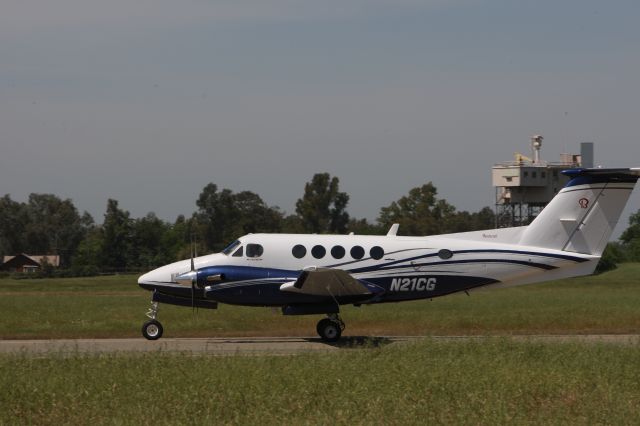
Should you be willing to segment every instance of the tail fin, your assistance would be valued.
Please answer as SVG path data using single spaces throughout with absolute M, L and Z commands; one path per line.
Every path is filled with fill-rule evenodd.
M 569 182 L 552 200 L 525 230 L 522 235 L 520 244 L 601 256 L 634 187 L 640 175 L 640 169 L 573 169 L 562 172 L 572 178 Z

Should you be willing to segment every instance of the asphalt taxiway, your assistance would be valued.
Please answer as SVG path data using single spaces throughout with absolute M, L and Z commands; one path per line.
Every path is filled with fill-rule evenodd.
M 329 352 L 342 350 L 400 344 L 421 339 L 446 340 L 478 340 L 496 338 L 503 338 L 522 341 L 563 342 L 581 342 L 640 345 L 640 334 L 608 335 L 529 335 L 495 336 L 435 336 L 427 337 L 421 336 L 369 337 L 359 336 L 343 337 L 338 343 L 326 343 L 316 337 L 245 337 L 229 338 L 165 338 L 155 341 L 149 341 L 142 338 L 100 339 L 20 340 L 0 340 L 0 353 L 45 354 L 49 353 L 72 354 L 89 354 L 125 352 L 130 353 L 183 353 L 221 355 L 256 355 L 267 354 L 284 355 L 313 352 Z

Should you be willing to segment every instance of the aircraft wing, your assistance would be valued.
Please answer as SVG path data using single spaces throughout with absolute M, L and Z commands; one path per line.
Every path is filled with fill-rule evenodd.
M 369 283 L 355 279 L 350 274 L 343 270 L 327 268 L 312 268 L 302 272 L 296 281 L 287 282 L 281 285 L 280 290 L 318 296 L 327 296 L 334 297 L 375 295 L 385 290 L 379 287 Z

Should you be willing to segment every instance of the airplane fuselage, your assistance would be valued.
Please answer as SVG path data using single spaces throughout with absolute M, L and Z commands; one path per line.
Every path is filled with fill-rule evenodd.
M 318 299 L 314 296 L 281 291 L 282 284 L 296 280 L 302 271 L 320 269 L 341 269 L 355 278 L 380 288 L 379 292 L 355 298 L 351 295 L 343 301 L 339 295 L 334 296 L 341 303 L 379 303 L 431 298 L 490 285 L 505 286 L 523 284 L 531 280 L 539 282 L 544 274 L 550 279 L 562 278 L 556 271 L 567 272 L 567 267 L 584 268 L 586 273 L 590 273 L 591 263 L 598 260 L 592 256 L 492 242 L 499 238 L 497 230 L 485 235 L 490 242 L 471 242 L 457 238 L 381 236 L 279 234 L 251 234 L 240 238 L 232 251 L 194 258 L 194 264 L 197 271 L 197 297 L 223 303 L 254 306 L 284 306 L 290 304 L 316 303 Z M 190 297 L 191 288 L 174 283 L 175 277 L 190 270 L 190 260 L 184 260 L 163 267 L 140 277 L 140 285 L 144 288 L 184 297 Z M 566 276 L 576 275 L 574 271 Z

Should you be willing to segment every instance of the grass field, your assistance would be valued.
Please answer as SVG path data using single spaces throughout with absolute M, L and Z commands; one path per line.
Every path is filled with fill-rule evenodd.
M 624 264 L 614 271 L 601 275 L 514 288 L 472 292 L 470 296 L 458 294 L 432 300 L 365 306 L 358 308 L 347 306 L 342 308 L 342 317 L 348 325 L 344 335 L 458 335 L 479 334 L 483 335 L 589 333 L 640 333 L 640 264 Z M 0 338 L 72 338 L 95 337 L 138 337 L 150 299 L 150 293 L 139 288 L 135 276 L 109 276 L 105 277 L 44 280 L 0 280 Z M 190 308 L 161 305 L 159 315 L 168 337 L 237 336 L 307 336 L 315 334 L 315 324 L 321 316 L 285 317 L 272 308 L 251 308 L 222 305 L 215 311 L 201 309 L 194 313 Z
M 637 345 L 549 344 L 511 341 L 505 338 L 493 338 L 481 342 L 421 340 L 417 343 L 345 350 L 329 354 L 304 354 L 295 356 L 217 357 L 158 354 L 61 357 L 54 355 L 43 358 L 0 354 L 0 424 L 30 424 L 47 425 L 70 424 L 332 424 L 634 424 L 640 423 L 640 349 Z
M 360 346 L 331 353 L 306 353 L 294 356 L 238 356 L 220 357 L 186 354 L 51 354 L 36 356 L 24 354 L 0 355 L 0 425 L 9 424 L 267 424 L 640 424 L 640 345 L 591 343 L 539 343 L 496 338 L 448 341 L 428 339 L 406 344 Z M 590 333 L 640 333 L 640 264 L 627 264 L 607 274 L 511 289 L 483 291 L 425 301 L 342 309 L 348 335 L 484 335 Z M 20 281 L 0 279 L 0 338 L 138 337 L 151 294 L 138 288 L 133 275 L 94 278 Z M 313 335 L 318 316 L 286 317 L 267 308 L 246 308 L 221 305 L 218 311 L 199 310 L 195 315 L 189 308 L 161 306 L 160 315 L 167 337 L 214 336 Z

